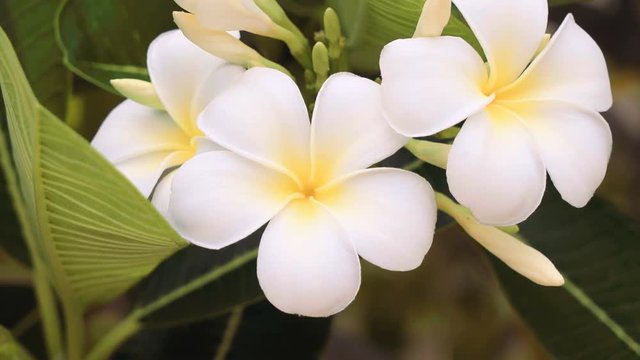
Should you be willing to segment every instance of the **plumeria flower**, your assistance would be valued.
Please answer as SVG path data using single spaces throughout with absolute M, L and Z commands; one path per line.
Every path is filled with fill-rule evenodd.
M 214 99 L 200 116 L 199 126 L 208 137 L 229 150 L 200 154 L 184 165 L 174 178 L 169 206 L 171 221 L 179 232 L 194 244 L 213 249 L 219 249 L 243 239 L 269 221 L 261 240 L 257 262 L 258 279 L 267 299 L 284 312 L 309 316 L 329 316 L 342 310 L 354 299 L 360 284 L 360 265 L 358 255 L 382 268 L 399 271 L 411 270 L 420 265 L 431 244 L 436 220 L 435 196 L 431 186 L 421 177 L 408 171 L 388 168 L 366 169 L 397 151 L 408 139 L 393 131 L 383 119 L 379 86 L 375 82 L 349 74 L 338 74 L 329 78 L 319 92 L 311 124 L 300 90 L 290 78 L 278 71 L 265 68 L 254 68 L 247 71 L 236 85 Z
M 196 16 L 198 22 L 203 26 L 207 28 L 225 31 L 234 31 L 241 30 L 269 37 L 276 37 L 280 30 L 279 26 L 274 23 L 269 16 L 262 11 L 253 0 L 175 0 L 178 5 L 185 10 Z
M 114 86 L 135 100 L 126 100 L 117 106 L 106 118 L 92 142 L 93 146 L 117 167 L 139 190 L 145 196 L 150 196 L 162 174 L 166 175 L 153 194 L 153 202 L 161 211 L 166 211 L 172 174 L 165 173 L 184 163 L 199 152 L 221 149 L 205 137 L 197 125 L 197 117 L 210 101 L 242 75 L 244 68 L 230 64 L 205 52 L 187 40 L 178 29 L 161 34 L 151 44 L 148 50 L 147 61 L 151 83 L 138 80 L 124 80 L 114 81 Z
M 459 38 L 446 36 L 397 40 L 386 46 L 381 57 L 383 103 L 391 126 L 404 135 L 415 137 L 431 135 L 467 119 L 455 140 L 448 159 L 447 177 L 451 192 L 458 201 L 470 209 L 482 223 L 498 225 L 511 225 L 525 220 L 540 204 L 545 188 L 547 172 L 564 199 L 573 206 L 582 207 L 588 202 L 604 177 L 612 145 L 611 133 L 608 124 L 598 113 L 611 108 L 612 97 L 605 59 L 600 49 L 591 37 L 575 23 L 573 16 L 568 15 L 551 40 L 545 36 L 548 9 L 546 0 L 453 0 L 480 42 L 488 63 L 468 44 Z

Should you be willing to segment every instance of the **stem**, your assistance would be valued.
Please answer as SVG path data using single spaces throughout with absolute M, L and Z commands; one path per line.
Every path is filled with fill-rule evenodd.
M 103 360 L 108 359 L 113 352 L 123 343 L 134 334 L 138 332 L 141 327 L 138 317 L 139 317 L 138 312 L 134 311 L 122 321 L 105 336 L 101 339 L 85 358 L 85 360 Z
M 78 360 L 82 359 L 84 347 L 84 321 L 83 314 L 81 310 L 81 307 L 76 305 L 75 301 L 68 301 L 68 298 L 67 301 L 63 301 L 63 307 L 66 325 L 67 347 L 68 360 Z
M 34 288 L 39 312 L 42 320 L 42 327 L 44 332 L 47 351 L 50 358 L 55 359 L 59 358 L 63 355 L 61 332 L 61 326 L 55 299 L 47 277 L 44 272 L 44 267 L 37 255 L 32 254 L 32 258 L 34 266 L 33 277 Z
M 231 347 L 234 339 L 241 322 L 244 310 L 244 306 L 236 306 L 232 311 L 227 323 L 222 341 L 216 353 L 214 360 L 225 360 Z
M 84 359 L 87 360 L 101 360 L 106 359 L 123 343 L 141 329 L 142 325 L 140 321 L 142 318 L 154 312 L 217 279 L 245 264 L 253 260 L 257 257 L 257 249 L 253 249 L 216 268 L 210 272 L 204 275 L 194 279 L 180 287 L 141 307 L 133 311 L 100 340 Z

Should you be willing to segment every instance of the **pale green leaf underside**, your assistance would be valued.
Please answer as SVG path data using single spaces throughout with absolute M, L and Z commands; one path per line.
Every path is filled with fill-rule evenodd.
M 163 260 L 178 249 L 187 245 L 134 187 L 83 139 L 40 105 L 30 89 L 5 33 L 0 31 L 0 76 L 5 104 L 13 158 L 25 206 L 34 231 L 38 236 L 40 250 L 51 269 L 54 283 L 63 296 L 72 296 L 85 305 L 104 302 L 123 292 L 148 274 Z

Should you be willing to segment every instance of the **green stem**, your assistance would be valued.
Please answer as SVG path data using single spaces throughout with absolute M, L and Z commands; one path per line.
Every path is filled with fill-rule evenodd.
M 137 309 L 132 312 L 101 339 L 85 358 L 85 360 L 103 360 L 107 358 L 130 337 L 142 328 L 141 319 L 196 290 L 253 260 L 257 257 L 257 249 L 253 249 L 216 268 L 200 277 L 194 279 L 180 287 Z
M 63 305 L 66 327 L 67 352 L 69 360 L 79 360 L 83 358 L 84 344 L 84 320 L 82 311 L 82 307 L 76 305 L 75 301 L 63 301 Z
M 222 341 L 216 353 L 214 360 L 225 360 L 230 350 L 239 327 L 241 322 L 244 310 L 244 306 L 236 306 L 232 311 L 227 323 Z
M 106 336 L 101 339 L 85 358 L 85 360 L 107 360 L 117 348 L 129 338 L 140 330 L 141 325 L 138 319 L 139 317 L 138 313 L 134 311 L 109 332 Z
M 61 357 L 63 353 L 60 321 L 56 304 L 55 298 L 48 279 L 44 270 L 44 266 L 34 253 L 32 254 L 33 266 L 34 264 L 33 278 L 35 294 L 37 300 L 38 308 L 42 322 L 42 327 L 44 332 L 46 345 L 49 356 L 53 360 Z

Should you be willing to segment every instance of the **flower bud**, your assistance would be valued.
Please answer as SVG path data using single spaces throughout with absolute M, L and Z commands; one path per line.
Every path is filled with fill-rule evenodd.
M 560 286 L 564 284 L 564 278 L 549 259 L 537 250 L 529 246 L 519 239 L 497 228 L 479 223 L 471 214 L 469 210 L 458 204 L 441 193 L 436 193 L 436 198 L 438 209 L 448 214 L 473 238 L 486 249 L 497 257 L 514 270 L 537 284 L 545 286 Z
M 427 0 L 424 6 L 413 37 L 432 37 L 441 35 L 451 16 L 451 0 Z
M 142 105 L 143 105 L 160 110 L 164 110 L 164 106 L 158 96 L 152 83 L 143 80 L 135 79 L 111 79 L 111 84 L 120 94 Z

